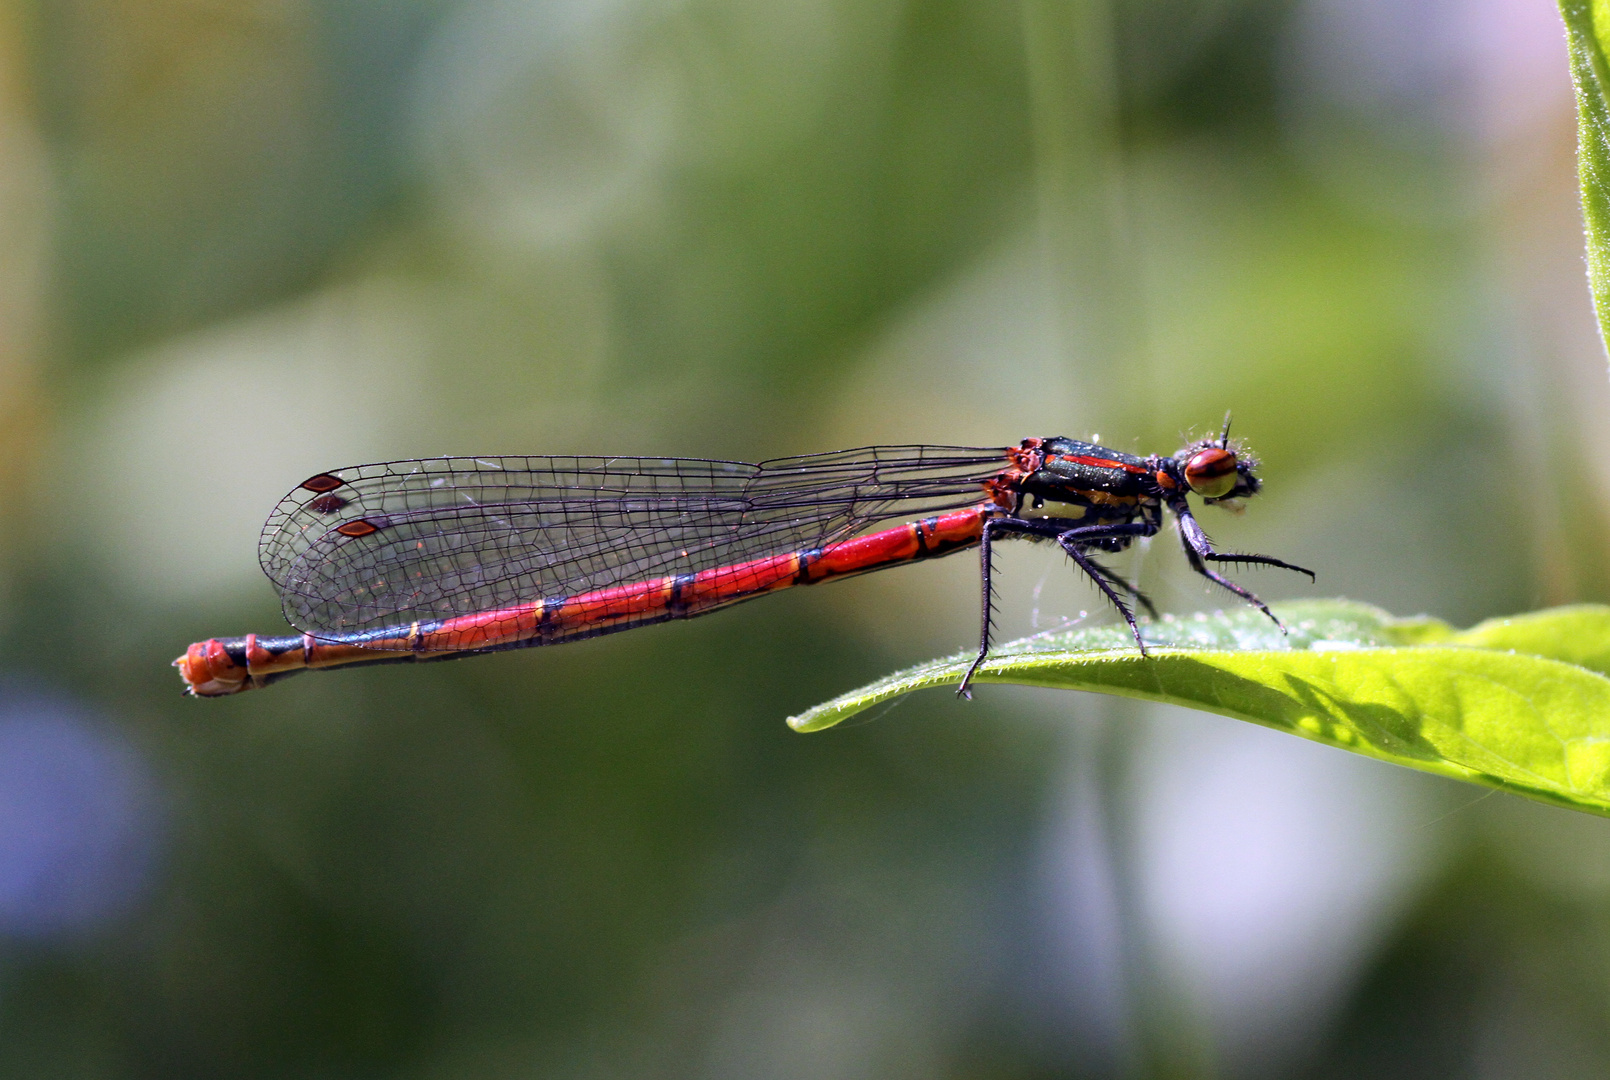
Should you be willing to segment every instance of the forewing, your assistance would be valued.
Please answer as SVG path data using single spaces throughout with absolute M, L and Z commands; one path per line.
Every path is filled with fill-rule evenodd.
M 341 468 L 310 479 L 280 502 L 264 527 L 260 563 L 281 594 L 287 620 L 317 636 L 337 636 L 487 611 L 671 575 L 692 573 L 771 554 L 821 546 L 896 513 L 918 514 L 977 501 L 979 480 L 999 468 L 1001 451 L 926 447 L 878 447 L 756 464 L 690 459 L 604 458 L 441 458 Z

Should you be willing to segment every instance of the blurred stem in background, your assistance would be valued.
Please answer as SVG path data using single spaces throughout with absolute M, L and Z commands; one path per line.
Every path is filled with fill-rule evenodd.
M 1112 13 L 1108 0 L 1023 0 L 1023 16 L 1029 80 L 1040 235 L 1054 297 L 1060 348 L 1107 423 L 1125 421 L 1125 430 L 1146 428 L 1139 404 L 1147 385 L 1144 330 L 1146 323 L 1125 213 L 1123 151 L 1119 135 L 1120 107 Z
M 50 177 L 36 121 L 37 104 L 28 72 L 26 13 L 14 5 L 0 7 L 0 618 L 3 614 L 26 537 L 25 522 L 47 411 L 38 364 L 44 332 L 44 303 L 48 246 L 50 238 Z
M 1478 166 L 1480 182 L 1493 193 L 1484 207 L 1483 255 L 1494 292 L 1494 307 L 1509 313 L 1507 327 L 1516 359 L 1505 399 L 1521 471 L 1553 478 L 1529 495 L 1538 510 L 1532 520 L 1533 607 L 1610 598 L 1610 510 L 1603 497 L 1610 476 L 1610 432 L 1603 420 L 1610 403 L 1599 332 L 1583 300 L 1588 292 L 1582 271 L 1581 222 L 1572 172 L 1575 133 L 1566 112 L 1533 114 L 1525 127 L 1492 105 Z M 1525 86 L 1504 85 L 1508 93 L 1491 95 L 1506 103 L 1521 95 Z
M 1109 0 L 1022 0 L 1034 148 L 1034 171 L 1041 243 L 1054 304 L 1059 349 L 1104 423 L 1112 426 L 1116 446 L 1130 433 L 1151 433 L 1147 315 L 1127 218 L 1115 33 Z M 1069 740 L 1073 782 L 1093 783 L 1117 914 L 1124 1016 L 1115 1053 L 1127 1074 L 1148 1078 L 1193 1078 L 1211 1075 L 1204 1028 L 1182 989 L 1166 977 L 1147 928 L 1136 868 L 1134 831 L 1126 795 L 1137 750 L 1135 708 L 1125 700 L 1083 701 L 1089 737 Z

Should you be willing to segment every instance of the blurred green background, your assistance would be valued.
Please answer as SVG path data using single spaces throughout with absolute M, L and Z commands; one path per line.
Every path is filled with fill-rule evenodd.
M 254 545 L 273 501 L 311 472 L 363 461 L 442 454 L 649 453 L 754 459 L 891 441 L 1006 445 L 1029 435 L 1097 436 L 1127 451 L 1170 453 L 1229 410 L 1264 464 L 1265 492 L 1244 517 L 1205 515 L 1219 541 L 1318 568 L 1318 586 L 1273 573 L 1242 575 L 1267 598 L 1337 594 L 1461 622 L 1570 600 L 1610 600 L 1610 387 L 1583 277 L 1564 35 L 1545 0 L 860 0 L 42 0 L 0 5 L 0 1077 L 522 1077 L 591 1078 L 1576 1077 L 1610 1074 L 1610 823 L 1435 780 L 1220 718 L 1083 696 L 984 686 L 971 704 L 932 692 L 852 729 L 798 737 L 782 718 L 895 667 L 966 647 L 975 632 L 976 562 L 967 555 L 629 634 L 453 664 L 311 675 L 232 700 L 186 701 L 168 664 L 191 640 L 283 626 Z M 1055 553 L 1013 544 L 999 557 L 1002 639 L 1109 614 Z M 1167 541 L 1126 560 L 1169 611 L 1218 606 Z

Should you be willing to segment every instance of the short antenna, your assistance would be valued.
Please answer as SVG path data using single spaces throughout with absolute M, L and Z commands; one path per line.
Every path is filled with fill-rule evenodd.
M 1231 422 L 1231 413 L 1227 411 L 1224 424 L 1223 432 L 1221 438 L 1221 448 L 1228 449 L 1228 438 Z

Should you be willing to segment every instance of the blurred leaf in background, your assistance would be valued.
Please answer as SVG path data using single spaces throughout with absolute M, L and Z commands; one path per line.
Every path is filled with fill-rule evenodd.
M 1547 603 L 1610 598 L 1604 537 L 1609 387 L 1582 275 L 1565 41 L 1550 7 L 1513 0 L 1125 0 L 1084 12 L 1098 37 L 995 0 L 607 0 L 49 2 L 0 11 L 0 711 L 32 736 L 1 741 L 0 802 L 0 1076 L 981 1076 L 1416 1074 L 1591 1075 L 1606 1071 L 1610 963 L 1590 946 L 1610 923 L 1610 839 L 1601 826 L 1192 713 L 989 687 L 970 706 L 919 694 L 873 725 L 805 740 L 780 719 L 895 667 L 962 646 L 976 630 L 976 565 L 964 557 L 786 596 L 697 622 L 460 664 L 311 676 L 238 701 L 183 701 L 168 662 L 189 640 L 282 625 L 253 550 L 267 508 L 304 475 L 356 461 L 446 453 L 669 453 L 761 458 L 883 441 L 1005 443 L 1059 433 L 1165 454 L 1230 410 L 1265 463 L 1266 494 L 1246 517 L 1213 519 L 1214 538 L 1318 567 L 1323 591 L 1466 623 Z M 1105 618 L 1052 552 L 1001 557 L 1004 635 Z M 1214 604 L 1161 544 L 1129 565 L 1170 611 Z M 1112 196 L 1103 240 L 1050 227 L 1055 182 Z M 1046 133 L 1103 132 L 1101 160 L 1052 160 Z M 1046 93 L 1045 73 L 1092 77 L 1089 100 Z M 1112 261 L 1061 258 L 1058 235 Z

